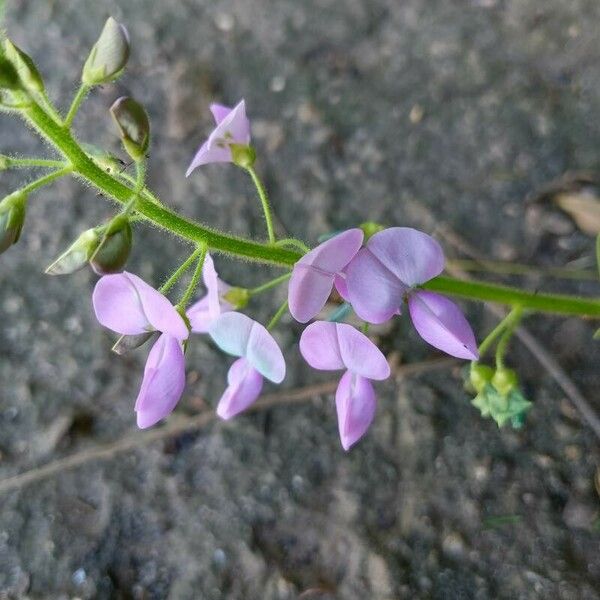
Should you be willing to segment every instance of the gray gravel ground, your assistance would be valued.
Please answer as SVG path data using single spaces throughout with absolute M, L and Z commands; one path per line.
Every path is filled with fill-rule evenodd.
M 555 266 L 592 255 L 592 241 L 548 205 L 527 205 L 525 198 L 565 171 L 598 167 L 600 132 L 600 4 L 595 0 L 286 0 L 182 0 L 178 1 L 8 0 L 8 33 L 40 63 L 52 96 L 65 105 L 74 90 L 78 69 L 107 15 L 122 19 L 130 29 L 134 50 L 124 79 L 93 94 L 76 121 L 80 137 L 119 151 L 106 110 L 116 96 L 129 92 L 148 105 L 154 132 L 149 178 L 161 196 L 182 212 L 235 232 L 263 235 L 263 224 L 248 181 L 231 166 L 206 166 L 187 181 L 182 175 L 198 142 L 210 127 L 209 102 L 247 99 L 260 164 L 283 228 L 313 244 L 319 234 L 371 218 L 390 224 L 423 225 L 415 205 L 426 207 L 486 256 Z M 332 398 L 326 395 L 299 406 L 277 408 L 145 446 L 2 494 L 0 505 L 0 598 L 275 599 L 318 598 L 391 600 L 396 598 L 585 600 L 600 597 L 600 510 L 593 479 L 600 460 L 598 442 L 553 382 L 524 349 L 512 353 L 534 407 L 523 431 L 500 430 L 477 415 L 462 389 L 458 368 L 379 385 L 378 419 L 366 439 L 347 455 L 339 447 Z M 66 279 L 44 277 L 41 270 L 79 232 L 111 214 L 109 204 L 75 182 L 63 181 L 32 199 L 22 242 L 0 258 L 0 479 L 122 437 L 136 430 L 132 411 L 146 350 L 121 359 L 109 352 L 111 340 L 91 315 L 90 294 L 95 276 L 84 271 Z M 598 348 L 591 340 L 592 327 L 573 320 L 534 318 L 531 325 L 600 412 Z M 200 340 L 189 351 L 190 386 L 177 412 L 192 415 L 218 399 L 229 362 Z M 139 229 L 131 269 L 158 283 L 186 250 L 151 230 Z M 402 320 L 384 336 L 384 348 L 410 363 L 433 355 Z M 295 343 L 299 329 L 293 325 L 278 334 L 288 356 L 290 388 L 328 379 L 302 366 Z M 34 153 L 40 145 L 20 124 L 2 116 L 0 151 Z M 265 271 L 217 258 L 224 279 L 244 285 L 267 277 Z M 481 333 L 494 323 L 479 306 L 468 311 Z M 267 319 L 277 302 L 251 306 L 252 313 Z M 18 179 L 3 172 L 0 185 L 6 194 Z M 598 293 L 597 285 L 563 288 Z M 543 289 L 560 289 L 553 283 L 529 281 Z

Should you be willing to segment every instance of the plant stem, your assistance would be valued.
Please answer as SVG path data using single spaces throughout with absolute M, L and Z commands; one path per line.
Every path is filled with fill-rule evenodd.
M 29 158 L 3 157 L 6 161 L 6 168 L 33 168 L 37 167 L 46 168 L 60 168 L 68 165 L 64 161 L 47 159 Z
M 274 230 L 270 205 L 265 187 L 252 166 L 246 167 L 247 172 L 249 173 L 256 188 L 261 201 L 267 228 L 269 240 L 270 244 L 275 244 L 276 240 Z
M 517 323 L 520 319 L 522 315 L 522 307 L 516 307 L 511 310 L 485 338 L 478 348 L 480 357 L 483 358 L 483 357 L 495 341 L 497 337 L 503 333 L 507 328 L 512 329 L 513 323 Z
M 195 269 L 190 282 L 177 306 L 178 309 L 184 311 L 187 306 L 197 287 L 201 277 L 204 261 L 208 250 L 205 244 L 200 247 L 200 254 L 197 260 L 196 268 Z
M 171 275 L 163 285 L 159 289 L 160 293 L 166 294 L 180 278 L 189 268 L 194 261 L 199 257 L 203 250 L 203 247 L 197 247 L 190 255 Z
M 279 247 L 290 246 L 298 248 L 301 252 L 306 253 L 310 251 L 309 247 L 301 241 L 294 238 L 284 238 L 286 239 L 281 239 L 277 241 L 274 245 Z
M 259 294 L 272 288 L 288 280 L 291 276 L 291 271 L 290 273 L 286 273 L 257 287 L 247 290 L 251 297 L 252 296 Z
M 288 303 L 287 298 L 280 306 L 274 315 L 269 322 L 267 326 L 267 330 L 272 330 L 279 321 L 288 308 Z
M 484 260 L 473 260 L 449 259 L 446 264 L 465 271 L 482 272 L 504 275 L 537 275 L 550 276 L 567 279 L 588 280 L 597 280 L 597 275 L 593 271 L 555 267 L 538 267 L 517 263 L 509 263 L 500 261 Z
M 518 304 L 524 309 L 563 315 L 576 315 L 596 318 L 600 318 L 600 299 L 586 298 L 557 294 L 550 294 L 530 292 L 507 286 L 471 280 L 467 281 L 444 276 L 439 276 L 420 286 L 421 288 L 467 299 L 485 301 L 513 306 Z
M 28 194 L 46 185 L 63 176 L 72 172 L 74 170 L 70 165 L 65 167 L 54 171 L 31 182 L 13 193 Z
M 79 88 L 73 99 L 72 103 L 69 109 L 64 121 L 64 126 L 69 129 L 78 111 L 81 104 L 84 100 L 89 91 L 90 87 L 82 83 Z

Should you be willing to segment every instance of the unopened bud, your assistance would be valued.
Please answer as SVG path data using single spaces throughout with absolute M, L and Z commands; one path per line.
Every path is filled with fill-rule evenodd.
M 82 83 L 89 86 L 110 82 L 117 78 L 123 70 L 128 60 L 130 48 L 129 43 L 129 36 L 126 28 L 110 16 L 106 22 L 100 36 L 91 51 L 82 71 Z
M 143 106 L 130 97 L 121 97 L 114 102 L 110 109 L 111 113 L 119 131 L 120 136 L 126 151 L 136 162 L 144 157 L 147 151 L 149 145 L 150 129 L 149 120 L 146 112 Z
M 132 350 L 136 349 L 144 344 L 154 336 L 158 336 L 160 332 L 153 331 L 136 335 L 124 335 L 120 336 L 113 346 L 112 351 L 119 355 L 123 355 Z
M 10 61 L 17 71 L 19 79 L 25 89 L 35 92 L 40 92 L 44 91 L 44 84 L 41 76 L 37 68 L 31 58 L 24 52 L 10 41 L 7 38 L 4 43 L 4 49 L 6 54 L 6 58 Z
M 238 166 L 244 168 L 248 168 L 254 165 L 256 158 L 256 151 L 252 146 L 248 145 L 231 143 L 233 144 L 229 144 L 232 156 L 232 162 Z
M 0 204 L 0 253 L 4 252 L 12 245 L 17 243 L 25 220 L 27 196 L 19 193 L 8 195 Z
M 502 396 L 506 396 L 518 386 L 518 378 L 516 372 L 510 369 L 503 368 L 497 370 L 493 376 L 491 382 L 494 387 Z
M 2 54 L 0 54 L 0 89 L 18 90 L 23 88 L 17 71 L 11 62 Z
M 125 266 L 131 250 L 133 233 L 131 226 L 127 217 L 123 216 L 118 216 L 110 222 L 105 231 L 98 247 L 90 259 L 90 264 L 95 272 L 99 275 L 104 275 L 121 272 Z
M 490 383 L 494 374 L 494 370 L 490 367 L 476 362 L 472 362 L 470 367 L 469 374 L 469 381 L 477 393 L 482 392 L 486 385 Z
M 94 252 L 97 248 L 101 238 L 96 228 L 93 228 L 86 231 L 79 236 L 75 242 L 46 269 L 45 273 L 51 275 L 64 275 L 74 273 L 85 266 Z
M 228 290 L 223 296 L 223 299 L 233 306 L 233 310 L 238 310 L 246 307 L 249 301 L 250 297 L 249 290 L 245 288 L 233 287 Z

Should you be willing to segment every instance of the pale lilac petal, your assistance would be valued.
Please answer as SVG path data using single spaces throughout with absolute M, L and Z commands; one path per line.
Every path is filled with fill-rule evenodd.
M 325 304 L 331 292 L 336 274 L 342 271 L 355 255 L 361 246 L 364 235 L 361 229 L 355 228 L 341 233 L 321 244 L 305 255 L 295 264 L 290 281 L 288 291 L 289 308 L 292 315 L 297 321 L 305 323 L 318 314 Z
M 347 370 L 340 380 L 336 393 L 336 404 L 339 433 L 342 446 L 347 451 L 353 445 L 365 434 L 373 420 L 376 408 L 375 392 L 369 380 Z
M 408 301 L 411 318 L 418 333 L 425 341 L 437 348 L 455 357 L 473 360 L 478 360 L 478 351 L 474 334 L 469 324 L 458 306 L 444 296 L 431 292 L 420 290 L 412 293 Z
M 212 114 L 216 124 L 218 125 L 230 114 L 232 109 L 230 107 L 215 103 L 210 105 L 210 110 Z
M 261 392 L 263 383 L 263 378 L 259 372 L 251 366 L 249 362 L 244 358 L 240 358 L 231 365 L 228 374 L 228 386 L 220 400 L 217 409 L 217 415 L 223 419 L 228 420 L 248 408 L 259 396 Z
M 231 152 L 229 148 L 216 146 L 210 149 L 207 141 L 200 146 L 186 172 L 185 176 L 187 177 L 198 167 L 206 164 L 231 162 Z
M 346 302 L 350 302 L 346 278 L 346 272 L 344 271 L 335 275 L 334 284 L 337 291 L 341 298 Z
M 182 395 L 185 385 L 185 364 L 182 346 L 179 340 L 168 334 L 162 334 L 155 343 L 150 352 L 146 364 L 142 384 L 135 405 L 138 427 L 143 429 L 152 426 L 172 412 Z
M 408 287 L 423 283 L 437 276 L 443 271 L 445 261 L 442 248 L 436 240 L 427 234 L 415 229 L 403 227 L 394 227 L 378 232 L 369 239 L 366 247 L 385 268 Z
M 390 374 L 389 365 L 385 357 L 373 342 L 365 335 L 348 324 L 323 321 L 318 321 L 308 326 L 302 334 L 300 341 L 300 351 L 305 360 L 314 368 L 322 370 L 336 370 L 345 368 L 364 377 L 379 380 L 386 379 Z
M 337 336 L 336 323 L 331 322 L 317 321 L 306 327 L 302 333 L 299 344 L 300 351 L 303 357 L 310 366 L 316 369 L 323 370 L 337 370 L 345 368 L 344 362 L 340 353 Z
M 191 331 L 198 334 L 206 334 L 210 325 L 215 319 L 210 310 L 209 305 L 209 299 L 207 294 L 191 306 L 186 312 L 186 314 L 190 323 Z
M 188 330 L 182 318 L 166 297 L 135 275 L 127 272 L 104 276 L 97 283 L 95 287 L 92 300 L 97 319 L 104 326 L 118 333 L 126 335 L 135 335 L 154 330 L 168 333 L 181 340 L 188 338 Z
M 376 345 L 364 334 L 348 324 L 342 323 L 335 323 L 339 350 L 341 357 L 346 368 L 350 371 L 368 379 L 381 380 L 387 379 L 390 374 L 390 368 L 386 358 Z
M 357 254 L 346 269 L 347 276 L 346 278 L 347 294 L 354 310 L 359 317 L 370 323 L 382 323 L 390 319 L 398 312 L 403 300 L 403 296 L 408 288 L 383 265 L 367 248 L 363 248 Z
M 264 326 L 239 312 L 231 311 L 223 314 L 210 325 L 208 333 L 221 350 L 232 355 L 246 358 L 251 365 L 265 377 L 275 383 L 279 383 L 284 379 L 286 367 L 284 358 L 277 343 Z

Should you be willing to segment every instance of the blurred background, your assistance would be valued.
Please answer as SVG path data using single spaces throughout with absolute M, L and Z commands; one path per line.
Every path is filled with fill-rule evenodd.
M 330 374 L 310 371 L 301 361 L 296 345 L 300 328 L 286 320 L 277 334 L 287 357 L 289 374 L 272 407 L 222 425 L 209 416 L 222 391 L 229 362 L 203 339 L 196 339 L 188 352 L 188 388 L 174 416 L 155 438 L 136 430 L 133 408 L 148 347 L 121 358 L 109 352 L 113 338 L 95 322 L 90 299 L 95 276 L 86 270 L 64 279 L 43 276 L 43 270 L 79 233 L 113 214 L 110 203 L 71 179 L 32 196 L 21 242 L 0 259 L 0 598 L 266 599 L 529 598 L 591 599 L 600 597 L 600 452 L 591 421 L 600 410 L 599 344 L 592 341 L 593 325 L 574 319 L 534 317 L 526 323 L 542 350 L 557 361 L 592 409 L 585 419 L 556 381 L 557 371 L 515 341 L 510 357 L 534 406 L 523 430 L 500 429 L 470 406 L 458 362 L 432 363 L 378 385 L 378 414 L 369 435 L 348 454 L 339 445 Z M 257 166 L 270 192 L 279 228 L 314 245 L 319 235 L 368 220 L 422 228 L 439 238 L 450 257 L 594 269 L 592 233 L 598 226 L 597 169 L 600 156 L 600 4 L 595 0 L 279 0 L 122 0 L 7 0 L 7 34 L 38 62 L 53 100 L 68 107 L 84 60 L 109 14 L 128 26 L 133 50 L 124 78 L 93 93 L 75 120 L 80 138 L 121 153 L 107 109 L 116 97 L 129 93 L 147 106 L 153 129 L 148 181 L 163 200 L 185 214 L 234 232 L 263 237 L 264 223 L 250 181 L 234 166 L 203 166 L 187 181 L 182 174 L 211 126 L 209 103 L 246 101 L 259 157 Z M 157 284 L 186 256 L 186 247 L 148 228 L 137 228 L 130 270 Z M 437 353 L 416 338 L 409 322 L 399 318 L 393 327 L 377 331 L 381 345 L 396 366 L 437 359 Z M 0 117 L 0 152 L 40 155 L 41 143 L 14 118 Z M 270 270 L 217 257 L 217 268 L 227 282 L 248 286 L 270 278 Z M 517 280 L 531 289 L 599 294 L 597 282 L 561 282 L 533 275 Z M 464 305 L 481 339 L 498 319 L 482 306 Z M 283 290 L 248 308 L 253 317 L 268 318 L 283 297 Z M 2 172 L 0 192 L 6 195 L 29 173 Z

